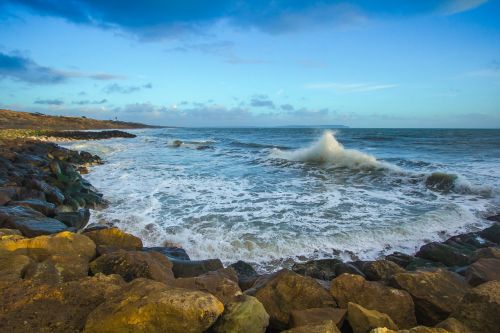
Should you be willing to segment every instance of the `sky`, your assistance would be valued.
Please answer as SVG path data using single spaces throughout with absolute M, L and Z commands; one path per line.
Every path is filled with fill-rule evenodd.
M 0 108 L 58 115 L 82 116 L 176 126 L 225 126 L 343 125 L 354 127 L 500 128 L 500 0 L 367 0 L 347 1 L 285 0 L 264 1 L 194 0 L 145 1 L 120 0 L 0 0 Z

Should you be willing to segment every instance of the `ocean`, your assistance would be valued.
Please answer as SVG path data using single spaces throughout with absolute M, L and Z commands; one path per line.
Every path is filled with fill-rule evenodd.
M 220 258 L 226 264 L 241 260 L 253 263 L 262 271 L 272 271 L 295 262 L 312 259 L 337 257 L 344 260 L 371 259 L 396 251 L 412 253 L 426 242 L 442 240 L 459 232 L 472 231 L 488 225 L 485 217 L 500 212 L 500 130 L 424 129 L 339 129 L 291 128 L 161 128 L 129 131 L 137 138 L 66 143 L 67 148 L 92 152 L 102 157 L 106 164 L 93 167 L 86 177 L 110 202 L 109 208 L 92 212 L 91 223 L 111 222 L 124 230 L 140 236 L 148 247 L 175 243 L 185 248 L 192 259 Z

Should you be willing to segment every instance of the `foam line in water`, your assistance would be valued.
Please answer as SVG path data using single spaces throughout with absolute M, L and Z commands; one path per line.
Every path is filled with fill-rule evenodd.
M 387 164 L 378 161 L 374 156 L 352 149 L 347 149 L 340 143 L 336 139 L 333 132 L 329 131 L 325 131 L 322 135 L 320 139 L 308 147 L 290 151 L 285 151 L 278 149 L 273 149 L 272 154 L 273 157 L 287 160 L 313 163 L 326 164 L 337 167 L 353 169 L 377 169 L 388 168 Z

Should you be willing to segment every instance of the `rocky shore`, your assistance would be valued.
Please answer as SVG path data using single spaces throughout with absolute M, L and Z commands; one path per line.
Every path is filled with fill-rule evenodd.
M 136 332 L 153 333 L 187 333 L 191 332 L 234 333 L 282 332 L 297 333 L 381 333 L 385 332 L 500 333 L 500 216 L 491 216 L 492 226 L 481 231 L 454 236 L 444 242 L 426 244 L 414 255 L 395 253 L 374 261 L 343 262 L 337 259 L 327 259 L 295 264 L 291 269 L 284 269 L 272 274 L 260 275 L 247 263 L 239 261 L 226 267 L 217 259 L 192 261 L 182 247 L 144 247 L 140 239 L 111 226 L 87 226 L 91 209 L 99 209 L 107 204 L 102 195 L 80 176 L 91 166 L 102 162 L 99 157 L 88 153 L 68 150 L 51 143 L 22 139 L 0 139 L 0 332 L 65 332 L 108 333 Z

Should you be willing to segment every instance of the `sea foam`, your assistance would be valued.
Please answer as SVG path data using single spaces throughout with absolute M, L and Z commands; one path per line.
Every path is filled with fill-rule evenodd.
M 290 151 L 281 150 L 277 148 L 272 150 L 272 157 L 295 161 L 323 164 L 340 168 L 359 169 L 381 169 L 389 167 L 386 163 L 379 162 L 374 156 L 352 149 L 347 149 L 340 143 L 336 139 L 332 131 L 325 131 L 322 135 L 320 139 L 308 147 Z

